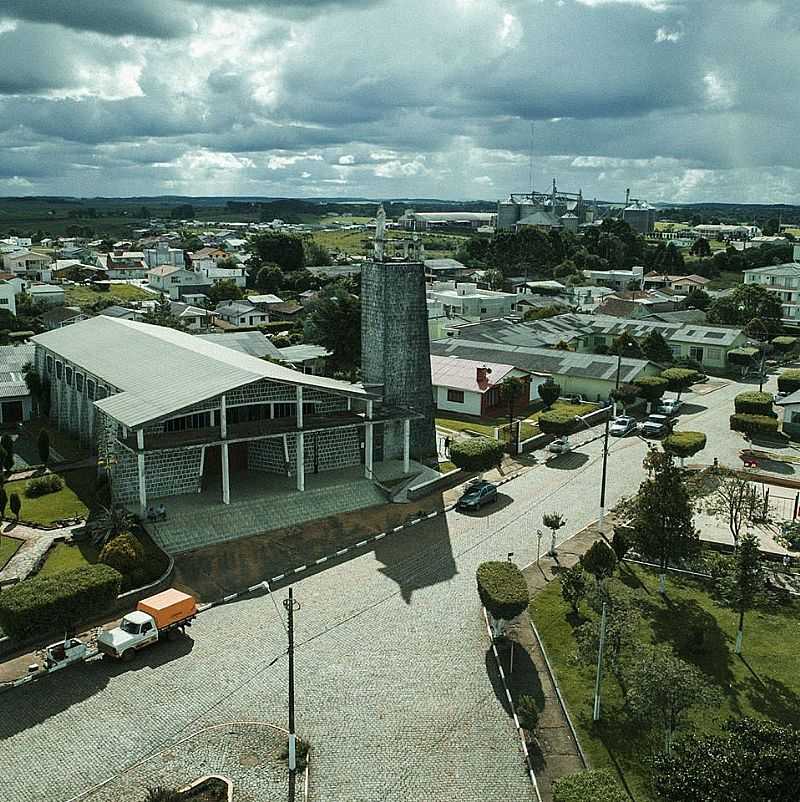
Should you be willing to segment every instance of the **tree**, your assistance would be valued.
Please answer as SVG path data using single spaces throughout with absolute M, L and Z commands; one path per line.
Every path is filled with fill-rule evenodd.
M 494 636 L 499 637 L 503 631 L 503 622 L 512 620 L 527 610 L 529 602 L 528 588 L 523 575 L 519 568 L 512 562 L 491 561 L 479 564 L 476 575 L 479 596 L 483 605 L 492 618 Z
M 500 270 L 488 270 L 484 275 L 484 280 L 488 286 L 489 289 L 493 291 L 502 291 L 505 284 L 505 278 Z
M 14 455 L 13 451 L 8 451 L 0 445 L 0 461 L 4 470 L 9 474 L 13 468 L 14 462 Z
M 278 265 L 272 264 L 267 264 L 257 270 L 255 278 L 255 288 L 262 292 L 277 294 L 280 290 L 283 284 L 283 273 Z
M 778 352 L 781 356 L 785 356 L 795 351 L 797 348 L 800 341 L 797 337 L 789 336 L 779 336 L 771 339 L 771 345 L 776 352 Z
M 660 374 L 662 379 L 666 379 L 668 383 L 666 389 L 677 394 L 677 398 L 680 399 L 680 395 L 694 384 L 700 382 L 702 377 L 697 371 L 685 368 L 680 368 L 676 367 L 665 370 Z
M 324 288 L 309 307 L 309 312 L 304 325 L 304 336 L 306 341 L 324 346 L 332 355 L 330 362 L 332 369 L 345 372 L 352 371 L 361 365 L 361 304 L 359 298 L 353 296 L 342 283 L 336 283 Z
M 173 316 L 172 311 L 171 303 L 167 296 L 162 292 L 153 309 L 145 313 L 142 319 L 145 323 L 171 328 L 184 331 L 185 327 L 178 317 Z
M 211 303 L 215 306 L 220 303 L 227 301 L 238 300 L 245 297 L 245 293 L 243 289 L 238 286 L 233 279 L 224 279 L 215 283 L 206 293 Z
M 585 598 L 587 590 L 586 575 L 579 562 L 570 568 L 559 573 L 560 589 L 562 597 L 570 606 L 574 615 L 578 615 L 580 602 Z
M 793 393 L 800 389 L 800 369 L 789 369 L 782 371 L 778 378 L 778 387 L 779 391 L 789 394 Z
M 18 523 L 21 510 L 21 501 L 20 497 L 16 492 L 12 492 L 9 497 L 9 503 L 10 509 L 16 520 Z
M 711 250 L 710 245 L 707 239 L 700 237 L 693 243 L 689 250 L 689 254 L 697 256 L 702 259 L 711 256 Z
M 7 495 L 4 486 L 0 485 L 0 521 L 5 517 L 5 513 L 8 502 Z
M 735 654 L 741 654 L 745 613 L 754 606 L 765 586 L 765 578 L 761 563 L 758 539 L 753 533 L 746 532 L 741 538 L 734 556 L 730 572 L 723 578 L 721 592 L 728 606 L 738 614 L 739 618 L 735 650 Z
M 7 434 L 3 434 L 0 440 L 0 447 L 9 454 L 13 456 L 14 450 L 14 441 L 12 437 Z
M 545 409 L 549 409 L 553 404 L 561 395 L 561 387 L 552 380 L 550 376 L 545 382 L 541 383 L 537 389 L 538 394 L 544 403 Z
M 699 289 L 690 291 L 683 305 L 688 309 L 697 309 L 704 311 L 708 309 L 712 301 L 711 297 L 706 291 Z
M 659 331 L 654 329 L 641 340 L 641 351 L 643 356 L 649 360 L 661 364 L 671 364 L 674 358 L 672 351 L 664 337 Z
M 561 513 L 554 512 L 542 514 L 542 522 L 545 527 L 551 530 L 551 543 L 550 554 L 554 555 L 556 551 L 556 544 L 557 532 L 566 525 L 566 520 Z
M 614 550 L 610 547 L 602 540 L 597 540 L 580 558 L 580 563 L 584 570 L 593 576 L 598 586 L 602 586 L 605 581 L 612 576 L 617 564 L 617 558 Z
M 535 697 L 528 695 L 522 695 L 517 703 L 516 710 L 521 727 L 530 733 L 534 733 L 538 726 L 540 713 L 540 708 Z
M 332 264 L 332 260 L 327 248 L 326 248 L 312 238 L 307 238 L 303 241 L 304 245 L 304 266 L 328 266 Z
M 631 539 L 624 528 L 618 527 L 614 527 L 611 546 L 616 556 L 618 563 L 621 563 L 632 546 Z
M 703 432 L 683 431 L 670 433 L 662 442 L 663 449 L 672 455 L 680 458 L 682 469 L 684 465 L 685 458 L 691 457 L 705 448 L 707 440 L 706 436 Z
M 633 539 L 638 552 L 646 558 L 657 562 L 660 568 L 659 591 L 665 594 L 665 580 L 667 567 L 670 563 L 684 558 L 694 551 L 699 540 L 698 533 L 693 524 L 693 506 L 681 473 L 675 464 L 671 454 L 651 449 L 644 461 L 649 476 L 641 483 L 637 494 L 630 505 L 630 523 Z
M 496 440 L 485 437 L 476 437 L 457 440 L 450 445 L 450 460 L 458 467 L 465 471 L 482 473 L 500 465 L 504 453 L 502 444 Z
M 268 263 L 276 264 L 284 271 L 290 272 L 305 269 L 305 253 L 302 239 L 297 235 L 278 232 L 266 232 L 251 239 L 249 247 L 252 253 L 251 262 L 258 266 Z
M 726 722 L 723 735 L 707 735 L 685 739 L 676 744 L 671 754 L 657 755 L 654 761 L 653 783 L 659 799 L 668 802 L 752 802 L 757 799 L 773 802 L 796 802 L 800 778 L 800 730 L 794 727 L 751 718 L 736 718 Z
M 518 378 L 510 377 L 506 377 L 500 384 L 498 388 L 500 399 L 506 402 L 507 406 L 509 430 L 509 444 L 514 446 L 514 413 L 517 399 L 525 395 L 527 388 L 527 384 Z
M 780 335 L 782 310 L 778 296 L 770 292 L 762 284 L 750 284 L 740 284 L 729 296 L 715 300 L 708 309 L 708 319 L 710 323 L 719 323 L 744 326 L 755 318 L 761 319 L 766 329 L 765 337 Z
M 641 359 L 643 355 L 642 348 L 636 339 L 627 334 L 623 334 L 614 339 L 609 349 L 609 354 L 620 355 L 628 358 Z
M 746 391 L 736 395 L 734 399 L 734 406 L 736 414 L 753 415 L 758 415 L 770 417 L 777 417 L 773 411 L 773 397 L 771 393 L 752 391 Z
M 620 403 L 626 409 L 631 406 L 636 402 L 638 396 L 639 388 L 635 385 L 628 383 L 623 383 L 618 387 L 613 389 L 610 394 L 613 400 Z
M 195 219 L 195 210 L 192 204 L 179 204 L 172 208 L 170 214 L 171 219 L 184 220 L 191 220 Z
M 636 379 L 634 382 L 638 389 L 639 395 L 647 401 L 651 406 L 662 397 L 668 386 L 668 381 L 663 378 L 655 376 L 646 376 Z
M 776 218 L 769 218 L 764 225 L 763 230 L 763 234 L 766 236 L 773 236 L 779 233 L 779 220 Z
M 47 466 L 50 455 L 50 439 L 48 431 L 45 429 L 41 429 L 37 441 L 37 449 L 39 457 L 43 465 Z
M 669 647 L 664 645 L 648 646 L 641 644 L 625 669 L 626 693 L 626 704 L 634 716 L 650 729 L 659 728 L 663 734 L 665 751 L 670 755 L 675 734 L 686 722 L 689 710 L 696 706 L 711 706 L 718 702 L 719 694 L 707 684 L 701 672 L 694 666 L 675 656 Z
M 627 794 L 608 769 L 592 769 L 561 777 L 556 780 L 553 786 L 553 802 L 628 802 L 629 798 Z

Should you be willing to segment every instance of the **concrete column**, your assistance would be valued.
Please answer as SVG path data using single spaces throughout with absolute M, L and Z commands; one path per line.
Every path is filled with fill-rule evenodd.
M 410 473 L 410 419 L 404 419 L 403 424 L 403 470 L 405 474 Z
M 222 488 L 223 504 L 230 504 L 230 486 L 228 444 L 223 443 L 221 447 L 222 479 Z
M 223 393 L 220 398 L 220 434 L 222 439 L 227 438 L 227 414 L 226 397 Z
M 297 433 L 296 454 L 296 470 L 297 490 L 302 492 L 305 488 L 305 482 L 304 478 L 305 474 L 304 461 L 304 432 L 300 431 Z
M 304 424 L 303 413 L 303 388 L 299 385 L 296 389 L 296 402 L 297 408 L 296 415 L 297 425 L 298 429 L 302 429 Z
M 142 518 L 146 517 L 147 503 L 145 465 L 144 440 L 144 429 L 137 429 L 137 456 L 138 478 L 138 484 L 140 513 Z
M 373 479 L 373 430 L 374 424 L 372 423 L 373 411 L 373 401 L 369 399 L 366 403 L 366 413 L 365 448 L 365 478 Z

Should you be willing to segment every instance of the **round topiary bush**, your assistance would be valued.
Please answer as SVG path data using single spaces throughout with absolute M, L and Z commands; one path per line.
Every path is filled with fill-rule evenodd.
M 790 394 L 800 389 L 800 369 L 786 369 L 778 376 L 778 387 L 779 391 Z
M 529 602 L 529 593 L 523 574 L 515 564 L 509 561 L 489 561 L 479 565 L 476 575 L 479 595 L 482 603 L 494 619 L 505 620 L 512 620 L 527 609 Z
M 144 557 L 144 549 L 140 541 L 133 535 L 129 533 L 123 533 L 110 540 L 102 549 L 99 556 L 99 561 L 115 569 L 124 576 L 128 576 L 138 569 Z
M 778 420 L 774 417 L 758 415 L 735 414 L 730 416 L 729 423 L 732 431 L 738 431 L 751 436 L 756 435 L 773 435 L 777 433 L 778 425 Z
M 575 414 L 568 410 L 554 410 L 541 413 L 537 421 L 540 429 L 544 433 L 559 436 L 567 436 L 576 430 L 578 424 Z
M 450 460 L 458 467 L 467 471 L 483 472 L 500 465 L 504 452 L 503 446 L 499 441 L 484 437 L 475 437 L 477 438 L 461 439 L 453 442 L 450 447 Z
M 773 417 L 777 417 L 773 410 L 773 398 L 771 394 L 766 392 L 750 391 L 745 391 L 737 395 L 734 400 L 735 411 L 737 414 L 754 415 L 759 415 Z
M 682 459 L 693 456 L 700 451 L 706 446 L 707 438 L 705 434 L 701 432 L 687 431 L 680 431 L 672 433 L 665 438 L 662 443 L 664 450 Z

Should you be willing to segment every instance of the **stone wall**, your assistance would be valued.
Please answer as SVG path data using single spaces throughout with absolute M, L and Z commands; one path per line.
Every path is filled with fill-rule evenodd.
M 315 468 L 315 449 L 316 451 L 316 466 L 319 471 L 334 470 L 359 465 L 361 461 L 360 442 L 357 428 L 344 428 L 313 433 L 306 433 L 304 444 L 304 463 L 306 473 L 313 473 Z M 294 434 L 286 435 L 289 454 L 289 465 L 290 475 L 296 475 L 296 438 Z
M 419 460 L 435 459 L 436 451 L 427 310 L 423 263 L 391 263 L 365 263 L 362 268 L 361 290 L 362 306 L 362 373 L 364 385 L 384 385 L 384 404 L 410 408 L 424 415 L 424 419 L 411 421 L 411 455 Z M 384 441 L 384 459 L 401 458 L 403 449 L 402 426 L 387 426 Z
M 146 492 L 148 500 L 167 496 L 187 494 L 199 492 L 201 483 L 200 467 L 201 459 L 201 448 L 185 448 L 146 452 L 145 457 Z M 117 456 L 117 461 L 112 467 L 112 486 L 115 500 L 121 503 L 138 503 L 139 498 L 138 479 L 138 463 L 137 456 L 124 449 Z
M 248 469 L 283 475 L 287 475 L 283 438 L 271 438 L 265 440 L 250 442 L 248 446 Z

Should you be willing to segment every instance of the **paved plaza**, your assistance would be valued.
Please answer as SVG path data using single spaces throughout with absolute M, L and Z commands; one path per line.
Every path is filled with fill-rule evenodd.
M 510 551 L 521 566 L 534 559 L 542 513 L 559 510 L 568 518 L 559 540 L 566 539 L 596 517 L 602 443 L 597 440 L 503 485 L 500 503 L 476 516 L 448 513 L 382 540 L 375 550 L 296 583 L 293 590 L 302 607 L 297 614 L 297 730 L 313 748 L 311 799 L 329 802 L 474 800 L 484 802 L 533 799 L 515 732 L 490 680 L 486 637 L 475 586 L 475 569 L 485 559 L 504 559 Z M 11 802 L 55 802 L 103 796 L 77 796 L 125 767 L 205 726 L 239 720 L 261 721 L 285 726 L 286 691 L 285 633 L 276 606 L 286 594 L 279 589 L 273 597 L 264 595 L 218 607 L 201 615 L 185 641 L 161 644 L 139 655 L 132 665 L 97 663 L 67 670 L 0 696 L 0 733 L 6 798 Z M 636 437 L 611 443 L 608 504 L 638 487 L 646 445 Z M 726 386 L 704 397 L 696 426 L 707 431 L 726 419 L 737 386 Z M 185 762 L 186 781 L 205 771 L 199 750 L 197 763 Z M 682 428 L 696 428 L 689 415 Z

